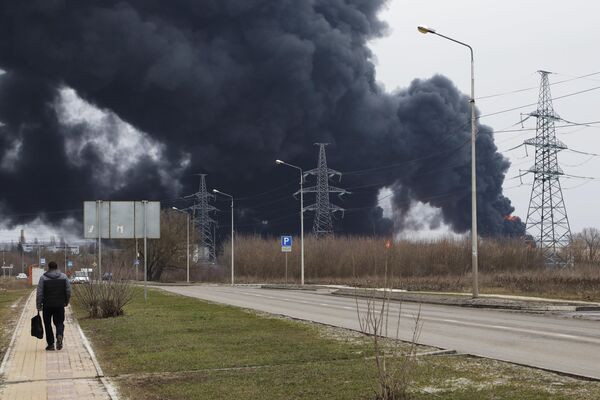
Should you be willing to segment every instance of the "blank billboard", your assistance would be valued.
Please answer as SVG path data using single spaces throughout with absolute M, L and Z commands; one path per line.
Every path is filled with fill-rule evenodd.
M 160 202 L 124 201 L 86 201 L 84 204 L 84 238 L 91 239 L 98 238 L 100 230 L 100 238 L 115 239 L 124 239 L 143 238 L 146 230 L 146 238 L 156 239 L 160 238 Z M 146 218 L 144 218 L 144 210 L 146 214 Z

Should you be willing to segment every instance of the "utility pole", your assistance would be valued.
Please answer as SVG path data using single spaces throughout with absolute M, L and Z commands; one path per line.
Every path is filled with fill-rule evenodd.
M 207 191 L 206 182 L 206 174 L 197 174 L 200 178 L 199 191 L 185 198 L 194 198 L 194 203 L 191 207 L 193 214 L 193 223 L 198 232 L 198 249 L 199 253 L 198 261 L 202 261 L 212 263 L 216 263 L 215 238 L 215 234 L 213 227 L 217 222 L 211 217 L 211 213 L 218 211 L 210 202 L 214 201 L 215 196 Z
M 304 276 L 305 269 L 304 256 L 304 200 L 303 196 L 304 192 L 303 187 L 304 178 L 304 174 L 302 168 L 298 166 L 288 163 L 279 159 L 275 160 L 276 165 L 285 165 L 292 168 L 297 169 L 300 173 L 300 191 L 299 189 L 300 197 L 300 227 L 301 249 L 301 285 L 303 286 L 305 281 Z
M 19 241 L 20 242 L 21 254 L 21 273 L 24 273 L 24 250 L 23 246 L 25 242 L 24 230 L 22 229 L 21 228 L 21 233 Z
M 479 298 L 478 273 L 478 233 L 477 216 L 477 182 L 476 151 L 477 127 L 476 120 L 475 95 L 474 51 L 472 47 L 468 44 L 445 35 L 439 33 L 434 29 L 421 25 L 417 27 L 418 31 L 424 34 L 432 34 L 440 37 L 465 47 L 469 50 L 470 58 L 471 94 L 469 101 L 471 112 L 471 249 L 472 271 L 472 298 Z
M 317 239 L 333 235 L 333 229 L 332 214 L 335 212 L 344 212 L 344 209 L 335 205 L 330 202 L 330 193 L 336 193 L 340 196 L 350 193 L 344 189 L 338 188 L 330 185 L 328 180 L 337 175 L 341 181 L 342 174 L 338 171 L 328 168 L 327 164 L 325 148 L 329 143 L 314 143 L 319 147 L 318 164 L 317 168 L 305 172 L 304 176 L 312 175 L 317 177 L 317 182 L 316 186 L 308 187 L 303 189 L 303 193 L 316 193 L 316 203 L 306 207 L 304 210 L 315 211 L 315 218 L 313 224 L 313 233 Z
M 67 273 L 67 243 L 64 239 L 63 241 L 64 251 L 64 273 Z
M 148 275 L 147 268 L 147 206 L 148 200 L 143 200 L 143 231 L 144 261 L 144 300 L 147 301 L 147 273 Z
M 567 149 L 567 146 L 556 138 L 555 121 L 561 118 L 554 112 L 548 75 L 551 73 L 545 71 L 538 71 L 541 75 L 541 82 L 537 110 L 528 115 L 537 118 L 536 129 L 536 137 L 525 141 L 525 145 L 535 146 L 535 165 L 526 171 L 534 173 L 534 178 L 526 223 L 527 231 L 533 238 L 542 251 L 547 265 L 553 267 L 564 267 L 571 264 L 571 257 L 565 253 L 565 249 L 571 242 L 571 233 L 559 177 L 564 174 L 558 163 L 557 155 L 559 151 Z

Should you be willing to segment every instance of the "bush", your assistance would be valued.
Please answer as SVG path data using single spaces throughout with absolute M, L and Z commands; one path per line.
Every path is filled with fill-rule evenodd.
M 371 237 L 337 237 L 318 240 L 308 234 L 305 240 L 305 273 L 308 280 L 315 282 L 347 283 L 351 280 L 380 280 L 383 275 L 382 266 L 389 255 L 389 275 L 399 279 L 405 278 L 459 276 L 469 273 L 471 268 L 470 240 L 448 238 L 433 240 L 409 241 L 404 240 L 394 243 L 389 249 L 385 247 L 386 239 Z M 285 278 L 285 258 L 277 238 L 266 238 L 240 235 L 236 240 L 235 274 L 239 282 L 282 282 Z M 515 239 L 482 239 L 480 243 L 480 263 L 482 272 L 537 270 L 543 268 L 543 261 L 539 252 L 521 240 Z M 295 240 L 293 252 L 288 255 L 290 279 L 299 280 L 300 270 L 300 241 Z M 230 243 L 226 243 L 219 258 L 219 264 L 228 269 L 230 263 Z
M 133 293 L 133 289 L 128 280 L 114 277 L 113 274 L 113 279 L 108 281 L 103 281 L 91 280 L 89 284 L 80 284 L 75 286 L 74 291 L 74 298 L 77 305 L 88 312 L 88 317 L 93 318 L 103 318 L 116 317 L 124 314 L 124 308 L 132 299 Z
M 308 234 L 305 240 L 305 277 L 308 284 L 342 284 L 369 287 L 390 287 L 409 290 L 468 292 L 472 289 L 470 239 L 447 238 L 415 241 L 402 240 L 386 248 L 386 238 L 343 236 L 318 240 Z M 479 282 L 482 293 L 504 293 L 538 296 L 548 296 L 593 301 L 600 301 L 600 266 L 589 263 L 577 262 L 570 268 L 547 268 L 544 264 L 542 253 L 522 239 L 496 238 L 481 238 L 479 248 Z M 238 283 L 285 283 L 285 257 L 281 250 L 278 238 L 263 238 L 259 236 L 239 235 L 236 239 L 235 277 Z M 299 283 L 300 278 L 300 242 L 295 240 L 293 252 L 288 255 L 289 282 Z M 219 263 L 222 267 L 222 275 L 205 276 L 202 278 L 224 282 L 230 275 L 230 243 L 226 243 L 221 251 Z M 387 284 L 383 268 L 387 258 L 389 267 Z

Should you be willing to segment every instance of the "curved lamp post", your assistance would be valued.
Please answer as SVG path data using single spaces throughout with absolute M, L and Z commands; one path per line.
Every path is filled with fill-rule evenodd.
M 300 171 L 300 205 L 301 235 L 301 285 L 304 285 L 304 265 L 305 267 L 304 260 L 304 221 L 303 214 L 304 210 L 303 201 L 303 170 L 299 167 L 285 162 L 280 159 L 275 160 L 276 164 L 281 165 L 285 165 L 296 169 Z
M 433 34 L 468 48 L 470 52 L 471 68 L 471 96 L 470 100 L 471 108 L 471 198 L 472 206 L 471 208 L 472 216 L 471 239 L 472 243 L 472 275 L 473 281 L 472 294 L 473 298 L 479 297 L 478 280 L 478 255 L 477 212 L 476 179 L 476 138 L 477 132 L 475 107 L 474 84 L 474 61 L 473 50 L 471 46 L 465 43 L 439 33 L 434 29 L 421 25 L 417 27 L 418 31 L 424 34 Z

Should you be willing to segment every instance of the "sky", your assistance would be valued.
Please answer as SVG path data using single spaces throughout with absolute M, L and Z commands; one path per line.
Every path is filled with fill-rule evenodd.
M 428 78 L 436 74 L 448 76 L 464 94 L 470 91 L 469 57 L 467 49 L 438 37 L 418 33 L 415 26 L 422 24 L 435 28 L 439 32 L 470 44 L 475 49 L 476 98 L 527 88 L 533 89 L 507 95 L 478 99 L 477 104 L 483 115 L 536 102 L 538 94 L 539 76 L 535 71 L 542 69 L 554 72 L 550 77 L 551 83 L 600 71 L 600 56 L 596 51 L 600 30 L 595 20 L 600 11 L 600 4 L 582 1 L 543 3 L 532 1 L 464 1 L 456 2 L 391 0 L 381 16 L 389 25 L 388 35 L 371 43 L 378 81 L 390 92 L 405 88 L 416 78 Z M 107 120 L 121 131 L 128 132 L 128 142 L 111 142 L 98 137 L 99 130 L 90 129 L 83 142 L 67 143 L 76 157 L 85 143 L 109 143 L 103 154 L 103 162 L 110 163 L 118 159 L 137 161 L 139 148 L 149 152 L 154 159 L 160 159 L 161 146 L 117 117 L 97 109 L 79 98 L 67 87 L 61 93 L 57 108 L 63 120 L 74 125 L 85 123 L 93 128 Z M 518 175 L 533 164 L 533 149 L 529 149 L 527 158 L 524 147 L 508 151 L 534 135 L 534 130 L 519 132 L 498 132 L 495 136 L 499 148 L 512 164 L 504 184 L 505 193 L 513 202 L 515 213 L 525 219 L 530 195 L 532 176 L 524 176 L 522 186 Z M 589 226 L 600 227 L 600 213 L 591 206 L 592 200 L 600 194 L 600 180 L 563 179 L 565 201 L 573 233 Z M 565 119 L 577 122 L 600 121 L 600 89 L 555 101 L 555 111 Z M 558 138 L 573 149 L 600 154 L 600 124 L 595 127 L 564 128 L 558 131 Z M 561 152 L 558 159 L 566 173 L 600 178 L 600 157 L 592 157 L 570 152 Z M 521 114 L 535 110 L 534 106 L 482 118 L 482 122 L 497 131 L 521 129 Z M 552 93 L 555 97 L 600 86 L 600 73 L 588 78 L 552 85 Z M 40 224 L 35 221 L 27 226 L 28 237 L 38 236 L 47 237 L 55 232 L 59 235 L 72 233 L 72 223 L 66 223 L 54 230 L 40 225 L 35 233 L 30 227 Z M 411 212 L 417 228 L 419 219 L 433 218 L 431 210 L 418 204 Z M 0 223 L 0 240 L 17 239 L 20 226 L 3 230 Z M 530 119 L 524 123 L 524 128 L 534 128 L 535 121 Z M 124 164 L 116 173 L 126 174 L 129 166 Z M 436 230 L 444 234 L 449 229 L 442 225 Z M 182 170 L 188 161 L 184 159 L 181 165 Z M 380 197 L 385 197 L 388 192 L 383 190 Z M 105 181 L 115 177 L 106 176 Z
M 476 102 L 483 115 L 537 102 L 540 77 L 536 70 L 551 71 L 550 82 L 556 82 L 600 71 L 600 54 L 597 50 L 600 30 L 597 18 L 600 13 L 600 3 L 580 0 L 565 2 L 460 0 L 451 2 L 439 0 L 411 1 L 392 0 L 380 17 L 390 25 L 388 35 L 371 43 L 371 48 L 374 53 L 378 79 L 389 92 L 408 86 L 414 78 L 428 78 L 437 73 L 447 75 L 465 94 L 470 92 L 470 69 L 468 49 L 431 34 L 425 35 L 418 32 L 416 27 L 421 24 L 435 29 L 440 33 L 469 44 L 473 47 L 475 60 L 475 98 L 527 88 L 535 89 L 503 96 L 481 99 Z M 512 163 L 504 184 L 505 193 L 512 201 L 516 209 L 514 214 L 526 219 L 533 175 L 523 176 L 523 186 L 519 179 L 511 179 L 534 164 L 534 148 L 528 148 L 528 158 L 523 147 L 510 151 L 504 151 L 519 145 L 526 139 L 535 135 L 535 131 L 495 133 L 496 145 Z M 593 205 L 600 194 L 600 180 L 563 179 L 561 183 L 572 232 L 577 232 L 586 227 L 600 227 L 600 211 Z M 600 121 L 600 90 L 593 91 L 554 101 L 554 110 L 563 118 L 577 123 Z M 600 154 L 600 123 L 594 127 L 570 127 L 557 130 L 557 137 L 571 149 Z M 567 151 L 559 153 L 559 163 L 567 174 L 600 178 L 600 157 L 592 157 Z M 496 131 L 520 129 L 521 114 L 533 111 L 534 106 L 480 119 Z M 551 86 L 552 97 L 556 97 L 600 86 L 600 74 L 586 78 Z M 524 128 L 535 128 L 533 117 L 524 123 Z

